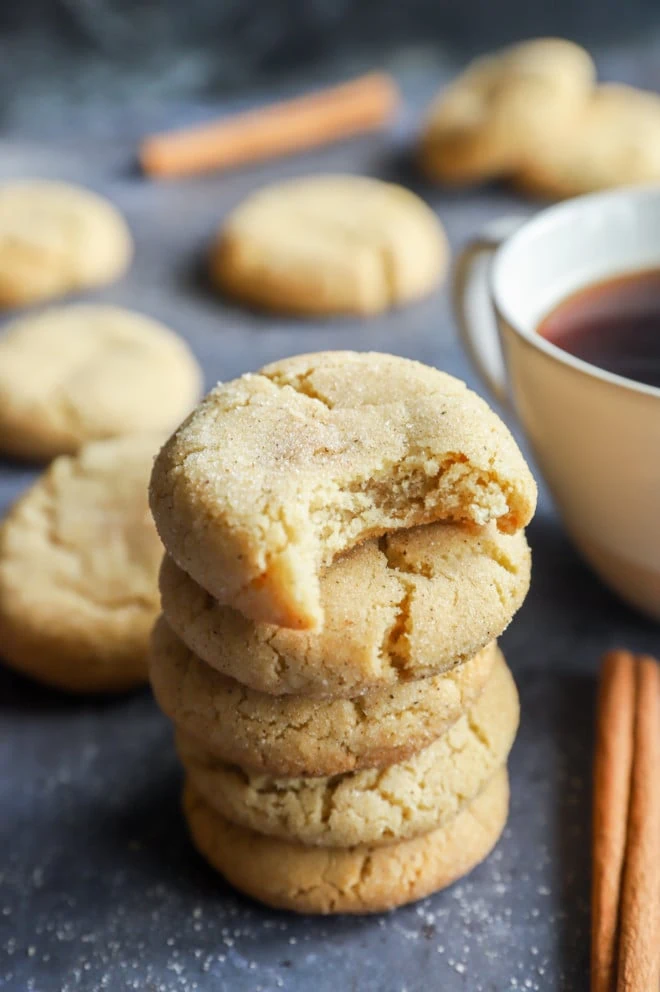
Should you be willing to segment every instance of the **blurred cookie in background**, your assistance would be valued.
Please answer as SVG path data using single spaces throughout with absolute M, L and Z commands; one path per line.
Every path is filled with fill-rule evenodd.
M 542 38 L 518 44 L 472 62 L 456 80 L 442 90 L 428 112 L 422 135 L 419 155 L 421 167 L 429 178 L 450 185 L 467 185 L 509 175 L 515 171 L 538 143 L 552 143 L 570 120 L 579 115 L 581 107 L 589 99 L 595 79 L 595 68 L 590 55 L 578 45 L 562 39 Z
M 515 187 L 528 194 L 543 198 L 560 199 L 617 186 L 638 185 L 660 181 L 660 98 L 658 94 L 619 84 L 605 84 L 597 87 L 588 101 L 583 105 L 571 131 L 570 140 L 553 141 L 551 134 L 528 155 L 514 177 Z
M 212 280 L 223 292 L 253 306 L 277 312 L 317 315 L 344 314 L 370 315 L 422 298 L 441 283 L 449 262 L 449 248 L 442 226 L 431 209 L 417 195 L 399 186 L 359 175 L 323 175 L 296 179 L 259 189 L 235 208 L 222 225 L 212 249 L 210 267 Z
M 147 504 L 147 483 L 160 437 L 142 436 L 89 444 L 74 456 L 60 456 L 10 510 L 0 529 L 0 655 L 5 662 L 37 680 L 71 692 L 115 692 L 129 689 L 146 682 L 149 635 L 159 610 L 158 573 L 162 550 Z
M 0 307 L 13 307 L 31 304 L 79 290 L 111 283 L 127 269 L 133 254 L 132 238 L 124 217 L 109 201 L 83 187 L 45 180 L 10 181 L 0 185 Z
M 144 315 L 116 307 L 91 304 L 71 304 L 14 320 L 0 336 L 0 451 L 18 458 L 48 459 L 59 454 L 75 452 L 84 442 L 139 433 L 167 433 L 175 428 L 197 402 L 201 389 L 201 371 L 187 344 L 167 327 Z

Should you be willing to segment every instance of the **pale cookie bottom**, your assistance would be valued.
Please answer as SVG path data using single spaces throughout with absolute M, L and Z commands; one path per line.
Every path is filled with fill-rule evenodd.
M 366 693 L 353 699 L 316 699 L 293 695 L 271 696 L 251 689 L 223 675 L 199 659 L 175 636 L 162 617 L 154 628 L 150 666 L 152 689 L 161 708 L 180 731 L 215 757 L 250 770 L 284 777 L 334 775 L 370 767 L 382 767 L 399 762 L 426 747 L 450 728 L 480 695 L 500 654 L 494 641 L 471 659 L 445 674 Z
M 304 913 L 326 914 L 339 913 L 364 914 L 386 911 L 423 898 L 457 881 L 487 857 L 499 839 L 507 820 L 509 800 L 509 784 L 506 769 L 501 769 L 491 780 L 484 790 L 447 825 L 420 837 L 383 848 L 360 846 L 349 849 L 316 848 L 303 846 L 264 836 L 230 823 L 210 808 L 188 784 L 184 791 L 184 810 L 193 842 L 204 858 L 236 888 L 269 906 Z

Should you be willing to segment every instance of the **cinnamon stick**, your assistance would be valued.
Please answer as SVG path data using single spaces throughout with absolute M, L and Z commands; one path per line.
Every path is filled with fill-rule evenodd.
M 594 777 L 592 903 L 591 992 L 611 992 L 615 975 L 616 940 L 621 880 L 624 859 L 633 749 L 636 667 L 634 656 L 626 651 L 612 651 L 603 660 L 598 696 Z
M 620 913 L 619 960 L 617 992 L 657 992 L 660 986 L 660 668 L 654 659 L 644 657 L 638 660 L 634 744 L 625 863 Z
M 274 104 L 194 128 L 150 136 L 143 140 L 139 152 L 141 166 L 148 175 L 160 177 L 183 176 L 208 170 L 227 168 L 308 149 L 379 128 L 392 118 L 400 99 L 398 88 L 392 77 L 384 73 L 374 72 L 340 85 L 287 101 Z

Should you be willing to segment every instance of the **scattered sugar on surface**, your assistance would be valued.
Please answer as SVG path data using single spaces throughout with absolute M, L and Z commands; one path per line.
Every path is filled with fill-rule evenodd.
M 522 741 L 515 757 L 512 819 L 503 841 L 484 865 L 447 891 L 396 912 L 366 919 L 307 919 L 268 911 L 230 892 L 192 851 L 177 813 L 178 781 L 171 745 L 145 703 L 138 701 L 140 734 L 130 742 L 114 722 L 105 743 L 62 759 L 63 765 L 40 795 L 35 778 L 21 793 L 21 806 L 51 826 L 27 846 L 10 844 L 0 880 L 0 978 L 9 992 L 42 992 L 56 975 L 58 992 L 203 992 L 210 988 L 235 992 L 281 989 L 333 992 L 364 976 L 363 962 L 369 961 L 370 984 L 359 981 L 360 992 L 417 988 L 422 980 L 448 992 L 571 990 L 579 986 L 569 955 L 586 942 L 586 906 L 578 858 L 558 872 L 564 849 L 578 851 L 587 824 L 564 823 L 565 835 L 558 836 L 551 796 L 563 793 L 567 809 L 580 812 L 578 797 L 587 791 L 585 781 Z M 557 944 L 569 940 L 563 976 L 557 960 Z M 147 744 L 152 758 L 148 769 L 137 758 Z M 546 780 L 546 767 L 554 777 L 554 794 Z M 55 819 L 42 816 L 45 808 L 58 810 Z M 88 852 L 72 860 L 71 849 Z M 95 711 L 88 733 L 100 718 Z

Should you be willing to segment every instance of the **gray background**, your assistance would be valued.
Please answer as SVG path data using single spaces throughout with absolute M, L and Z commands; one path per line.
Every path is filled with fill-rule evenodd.
M 302 0 L 119 0 L 4 0 L 0 6 L 0 114 L 10 115 L 36 97 L 46 107 L 65 97 L 71 114 L 82 103 L 93 103 L 101 97 L 120 102 L 213 95 L 304 72 L 316 75 L 353 63 L 380 61 L 403 52 L 414 60 L 446 61 L 469 52 L 483 51 L 516 38 L 545 34 L 565 35 L 590 45 L 638 40 L 659 33 L 658 0 L 497 0 Z
M 531 596 L 501 642 L 521 690 L 524 717 L 511 762 L 513 798 L 510 825 L 492 858 L 451 890 L 389 915 L 366 919 L 310 920 L 268 911 L 230 891 L 199 859 L 188 842 L 178 808 L 180 780 L 169 728 L 146 692 L 111 701 L 77 701 L 38 688 L 6 670 L 0 672 L 0 988 L 9 992 L 136 989 L 160 992 L 291 990 L 390 992 L 583 989 L 587 988 L 590 770 L 595 673 L 600 652 L 618 643 L 658 653 L 659 630 L 618 603 L 586 569 L 571 548 L 544 492 L 529 535 L 535 558 Z M 445 288 L 417 306 L 370 321 L 303 322 L 254 315 L 219 300 L 206 286 L 201 263 L 211 234 L 223 214 L 252 188 L 276 177 L 325 170 L 362 172 L 403 181 L 426 196 L 446 226 L 454 250 L 491 217 L 534 207 L 497 188 L 452 195 L 422 185 L 409 163 L 408 149 L 421 109 L 444 76 L 441 64 L 403 55 L 392 58 L 407 97 L 406 114 L 390 133 L 238 173 L 159 185 L 146 182 L 134 168 L 135 138 L 147 128 L 208 115 L 211 102 L 137 98 L 128 106 L 102 92 L 68 108 L 56 87 L 47 103 L 16 100 L 0 148 L 0 177 L 44 175 L 84 182 L 109 195 L 126 213 L 138 243 L 135 264 L 123 282 L 93 298 L 120 302 L 161 318 L 188 338 L 204 367 L 208 385 L 292 352 L 331 348 L 377 349 L 414 357 L 476 382 L 456 342 Z M 600 51 L 600 71 L 605 75 L 653 84 L 657 49 L 648 41 Z M 5 463 L 0 470 L 0 499 L 4 507 L 31 479 L 33 470 Z

